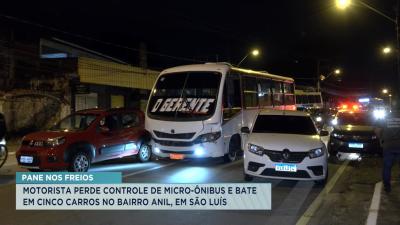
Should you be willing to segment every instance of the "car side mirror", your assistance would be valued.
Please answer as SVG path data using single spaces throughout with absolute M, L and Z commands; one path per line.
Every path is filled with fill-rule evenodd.
M 110 132 L 110 129 L 106 126 L 100 126 L 100 132 L 104 134 L 106 134 Z
M 250 133 L 250 129 L 247 127 L 242 127 L 241 130 L 242 133 L 246 133 L 249 134 Z
M 330 133 L 326 130 L 321 130 L 320 132 L 320 136 L 328 136 L 329 134 Z

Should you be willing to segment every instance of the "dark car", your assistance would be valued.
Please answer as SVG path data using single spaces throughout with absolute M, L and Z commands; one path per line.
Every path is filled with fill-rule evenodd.
M 378 138 L 375 132 L 374 122 L 369 113 L 365 112 L 339 112 L 336 117 L 335 125 L 333 130 L 331 133 L 329 142 L 328 147 L 330 154 L 334 156 L 339 155 L 343 153 L 357 153 L 357 155 L 376 154 L 382 154 Z
M 91 109 L 77 112 L 63 119 L 48 131 L 35 132 L 25 136 L 22 141 L 21 147 L 16 154 L 17 160 L 20 166 L 25 167 L 31 170 L 42 170 L 67 169 L 70 171 L 83 172 L 87 171 L 92 163 L 134 155 L 138 155 L 139 160 L 143 162 L 150 160 L 151 152 L 151 148 L 147 145 L 149 137 L 144 128 L 144 116 L 143 112 L 137 110 L 119 109 L 103 110 L 99 109 Z

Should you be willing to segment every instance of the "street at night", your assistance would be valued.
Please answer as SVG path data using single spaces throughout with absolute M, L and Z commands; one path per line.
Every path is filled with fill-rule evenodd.
M 267 1 L 84 1 L 14 0 L 4 2 L 0 8 L 0 225 L 170 225 L 241 225 L 245 224 L 314 225 L 400 225 L 400 0 L 297 0 Z
M 266 211 L 163 211 L 41 211 L 15 211 L 15 171 L 27 171 L 18 167 L 16 161 L 12 158 L 1 170 L 1 183 L 0 191 L 2 224 L 92 224 L 232 224 L 243 224 L 250 220 L 254 224 L 313 224 L 317 225 L 328 224 L 364 224 L 368 216 L 376 182 L 380 181 L 381 158 L 369 158 L 362 162 L 333 164 L 329 164 L 330 177 L 327 187 L 323 189 L 312 182 L 265 179 L 257 179 L 253 182 L 270 182 L 272 186 L 272 211 Z M 243 168 L 242 161 L 224 164 L 217 160 L 212 162 L 196 161 L 174 161 L 166 160 L 140 164 L 135 159 L 121 159 L 94 165 L 90 171 L 123 171 L 123 182 L 136 183 L 216 183 L 224 182 L 239 183 L 243 182 Z M 377 224 L 396 224 L 400 219 L 396 208 L 390 208 L 399 204 L 400 187 L 396 187 L 390 197 L 382 192 L 382 203 Z

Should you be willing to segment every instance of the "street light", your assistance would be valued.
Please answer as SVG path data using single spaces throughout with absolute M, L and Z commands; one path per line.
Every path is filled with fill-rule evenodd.
M 385 47 L 382 49 L 382 53 L 386 55 L 391 53 L 392 51 L 393 50 L 389 47 Z
M 318 79 L 317 86 L 317 91 L 320 91 L 320 85 L 321 81 L 325 81 L 326 80 L 331 76 L 334 75 L 332 74 L 338 75 L 342 73 L 341 69 L 337 68 L 338 69 L 335 69 L 328 74 L 327 76 L 321 75 L 320 76 Z
M 390 16 L 368 4 L 360 0 L 354 0 L 354 4 L 351 0 L 335 0 L 337 8 L 343 10 L 350 6 L 351 5 L 356 5 L 356 4 L 364 7 L 392 22 L 395 26 L 396 40 L 396 49 L 400 49 L 400 29 L 399 24 L 400 26 L 399 5 L 399 0 L 397 2 L 397 6 L 395 12 L 395 16 Z M 400 51 L 396 50 L 397 59 L 397 63 L 396 61 L 397 69 L 397 86 L 396 90 L 400 90 Z M 383 50 L 384 54 L 388 54 L 392 51 L 388 48 L 385 50 Z M 398 96 L 400 93 L 397 93 Z
M 259 50 L 257 49 L 255 49 L 251 52 L 253 56 L 258 56 L 259 54 Z
M 336 0 L 336 4 L 337 8 L 341 9 L 342 10 L 346 9 L 347 8 L 351 5 L 351 0 Z
M 244 56 L 237 65 L 238 66 L 240 66 L 243 61 L 250 55 L 255 56 L 253 57 L 257 57 L 260 53 L 261 52 L 257 49 L 253 49 L 253 50 Z
M 334 74 L 337 75 L 341 74 L 341 70 L 340 69 L 336 69 L 332 71 L 326 76 L 322 75 L 321 74 L 320 80 L 322 80 L 322 81 L 327 79 L 332 75 Z
M 389 93 L 388 92 L 388 89 L 384 88 L 383 90 L 382 88 L 382 93 L 385 94 Z

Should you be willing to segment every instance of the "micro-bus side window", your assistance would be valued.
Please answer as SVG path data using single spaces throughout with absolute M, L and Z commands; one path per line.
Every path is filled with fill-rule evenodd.
M 258 108 L 258 91 L 257 78 L 255 77 L 244 76 L 242 77 L 243 81 L 243 87 L 244 107 L 246 108 Z
M 272 95 L 271 84 L 271 80 L 267 79 L 263 79 L 261 78 L 259 79 L 258 80 L 258 87 L 259 85 L 258 92 L 259 90 L 258 95 L 260 108 L 265 108 L 271 106 L 272 106 Z
M 315 103 L 315 96 L 313 95 L 308 95 L 308 103 L 313 104 Z
M 275 106 L 279 106 L 283 105 L 283 99 L 282 84 L 280 81 L 273 81 L 273 105 Z
M 297 95 L 296 96 L 296 104 L 301 104 L 302 103 L 302 99 L 300 98 L 303 96 Z
M 285 105 L 294 105 L 295 103 L 294 91 L 294 87 L 293 83 L 283 83 L 284 97 L 284 101 Z
M 308 96 L 309 95 L 301 95 L 302 100 L 302 104 L 308 104 L 309 103 Z
M 224 121 L 228 120 L 240 111 L 242 107 L 241 100 L 241 94 L 240 89 L 241 91 L 240 82 L 240 78 L 239 74 L 233 72 L 229 72 L 227 75 L 224 86 L 223 97 L 223 113 Z

